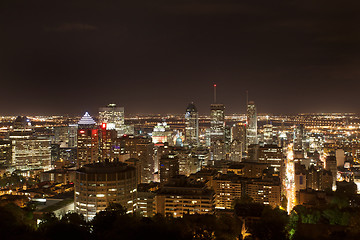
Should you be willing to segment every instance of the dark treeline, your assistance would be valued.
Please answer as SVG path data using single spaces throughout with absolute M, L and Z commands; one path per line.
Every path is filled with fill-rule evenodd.
M 256 203 L 239 201 L 234 205 L 234 212 L 214 215 L 186 215 L 182 218 L 166 217 L 159 215 L 149 218 L 131 214 L 126 214 L 126 210 L 120 205 L 112 204 L 104 211 L 98 213 L 91 222 L 86 221 L 84 217 L 76 213 L 68 213 L 60 218 L 51 213 L 45 214 L 38 225 L 34 222 L 31 207 L 21 208 L 11 203 L 0 206 L 0 227 L 1 239 L 13 239 L 62 240 L 67 238 L 76 239 L 122 239 L 130 240 L 155 238 L 159 240 L 212 239 L 227 240 L 244 239 L 275 240 L 291 239 L 295 240 L 306 239 L 360 239 L 360 211 L 356 208 L 346 204 L 347 200 L 338 198 L 328 205 L 313 207 L 296 206 L 290 215 L 278 208 L 274 208 Z

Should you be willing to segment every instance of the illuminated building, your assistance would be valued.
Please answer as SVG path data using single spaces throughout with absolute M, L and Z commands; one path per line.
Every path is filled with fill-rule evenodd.
M 225 119 L 224 110 L 225 108 L 223 104 L 219 104 L 215 103 L 210 105 L 210 147 L 212 155 L 212 160 L 221 160 L 225 158 Z
M 246 140 L 246 125 L 245 125 L 238 123 L 239 124 L 234 124 L 231 130 L 231 135 L 232 140 L 237 140 L 245 144 Z
M 199 127 L 198 112 L 194 104 L 190 103 L 187 108 L 186 110 L 185 117 L 185 144 L 189 146 L 198 146 L 199 144 Z
M 86 219 L 91 220 L 97 212 L 103 211 L 111 203 L 118 203 L 127 209 L 127 213 L 132 213 L 136 208 L 136 190 L 137 186 L 136 179 L 136 173 L 135 168 L 124 163 L 118 162 L 99 162 L 85 165 L 76 171 L 75 190 L 74 200 L 75 204 L 75 211 L 80 214 L 83 214 Z
M 216 84 L 214 84 L 214 103 L 210 105 L 210 124 L 209 139 L 209 143 L 211 155 L 211 160 L 221 160 L 225 159 L 225 116 L 224 112 L 225 108 L 224 104 L 217 103 L 216 96 Z
M 281 188 L 280 181 L 276 182 L 277 181 L 268 181 L 259 179 L 253 179 L 252 181 L 247 183 L 245 193 L 255 201 L 253 202 L 269 205 L 273 207 L 277 207 L 280 206 L 281 196 Z
M 118 136 L 123 136 L 121 135 L 125 134 L 124 129 L 125 124 L 124 115 L 124 108 L 122 107 L 117 107 L 116 104 L 109 104 L 108 106 L 99 108 L 99 122 L 102 123 L 106 123 L 106 129 L 109 130 L 116 130 L 118 134 Z
M 77 167 L 79 168 L 86 164 L 92 163 L 98 161 L 100 156 L 99 153 L 99 131 L 96 125 L 96 123 L 87 112 L 85 114 L 78 123 L 77 150 Z
M 214 179 L 212 185 L 215 192 L 215 208 L 222 209 L 231 209 L 233 206 L 234 201 L 237 199 L 241 199 L 242 195 L 242 186 L 243 184 L 240 177 L 236 175 L 222 175 Z
M 107 124 L 103 122 L 100 126 L 100 132 L 99 130 L 100 138 L 99 136 L 100 149 L 100 153 L 101 159 L 110 159 L 112 160 L 116 158 L 119 158 L 118 154 L 119 152 L 115 149 L 116 147 L 117 133 L 115 129 L 107 129 Z
M 247 106 L 247 117 L 246 134 L 246 138 L 247 146 L 251 144 L 256 144 L 258 143 L 257 134 L 257 113 L 255 103 L 252 101 L 250 101 Z
M 32 128 L 29 118 L 18 116 L 14 122 L 12 130 L 10 133 L 9 137 L 11 141 L 12 151 L 11 169 L 16 170 L 27 171 L 36 170 L 51 170 L 51 140 L 47 137 L 39 137 L 35 136 Z
M 323 191 L 327 190 L 331 190 L 333 185 L 333 178 L 331 172 L 321 168 L 310 165 L 309 169 L 307 170 L 306 179 L 306 187 L 310 189 L 318 190 Z
M 258 162 L 261 163 L 266 163 L 275 168 L 275 171 L 280 171 L 280 169 L 283 164 L 284 160 L 284 156 L 282 148 L 277 146 L 278 145 L 267 145 L 263 146 L 260 146 L 258 150 Z
M 247 173 L 245 171 L 242 175 L 238 175 L 233 173 L 223 174 L 218 176 L 214 178 L 212 182 L 212 186 L 214 190 L 216 195 L 215 200 L 215 207 L 221 209 L 229 209 L 233 208 L 233 204 L 236 199 L 240 199 L 245 194 L 253 199 L 254 202 L 258 203 L 271 205 L 273 207 L 279 206 L 280 202 L 281 190 L 280 181 L 277 177 L 275 179 L 263 177 L 261 173 L 261 178 L 248 178 L 243 176 Z
M 17 170 L 47 170 L 51 169 L 51 146 L 50 139 L 45 139 L 37 138 L 33 137 L 28 139 L 20 139 L 12 140 L 12 167 Z
M 264 143 L 268 145 L 271 144 L 273 144 L 273 125 L 269 124 L 265 124 L 267 125 L 264 125 L 263 129 L 263 133 Z
M 73 124 L 68 126 L 63 126 L 55 127 L 54 130 L 54 140 L 53 142 L 60 145 L 60 148 L 71 148 L 76 147 L 77 143 L 77 130 L 78 126 Z
M 240 162 L 244 153 L 246 149 L 246 126 L 242 124 L 238 123 L 239 124 L 234 124 L 231 129 L 231 138 L 232 140 L 230 145 L 229 158 L 230 160 Z
M 213 190 L 209 189 L 204 183 L 197 183 L 191 182 L 183 176 L 179 176 L 175 178 L 173 178 L 156 192 L 155 201 L 155 212 L 164 216 L 178 217 L 182 217 L 186 214 L 192 215 L 193 214 L 212 214 L 214 210 L 214 194 Z
M 153 181 L 154 167 L 155 169 L 154 162 L 154 144 L 150 138 L 139 136 L 127 135 L 129 136 L 124 136 L 119 139 L 121 148 L 120 151 L 124 154 L 129 154 L 130 158 L 135 158 L 140 160 L 141 170 L 141 183 L 148 183 Z
M 242 142 L 239 142 L 238 140 L 234 140 L 231 142 L 230 149 L 229 158 L 231 161 L 240 162 L 242 159 L 242 153 L 243 149 L 242 146 Z
M 169 145 L 174 145 L 173 136 L 174 133 L 173 132 L 170 128 L 170 126 L 165 122 L 161 122 L 163 123 L 158 123 L 156 124 L 158 125 L 154 126 L 152 134 L 152 140 L 154 144 L 160 144 L 169 143 Z
M 141 216 L 146 217 L 152 217 L 154 214 L 154 199 L 156 194 L 152 191 L 151 192 L 151 188 L 157 188 L 151 185 L 153 184 L 139 184 L 137 190 L 137 207 L 136 212 L 140 213 Z
M 188 176 L 193 173 L 195 173 L 201 169 L 201 160 L 196 156 L 192 154 L 190 150 L 182 148 L 178 149 L 172 151 L 175 152 L 176 152 L 178 158 L 179 164 L 179 174 L 183 175 Z
M 0 140 L 0 166 L 9 166 L 11 165 L 12 157 L 12 150 L 11 141 L 9 140 Z
M 160 182 L 163 183 L 167 182 L 169 179 L 179 174 L 179 161 L 178 157 L 174 154 L 169 154 L 167 155 L 163 155 L 160 159 Z
M 303 146 L 304 130 L 304 125 L 302 124 L 297 124 L 294 130 L 294 140 L 293 142 L 294 146 L 294 150 L 300 151 L 303 150 Z

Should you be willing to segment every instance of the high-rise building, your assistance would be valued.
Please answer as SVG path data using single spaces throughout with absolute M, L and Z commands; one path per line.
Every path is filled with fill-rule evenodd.
M 86 164 L 93 163 L 98 161 L 100 156 L 99 153 L 99 131 L 95 121 L 93 119 L 87 111 L 78 123 L 77 150 L 77 167 L 79 168 Z
M 121 162 L 99 162 L 85 165 L 76 171 L 75 190 L 74 200 L 76 212 L 84 215 L 87 220 L 91 220 L 95 216 L 97 212 L 103 211 L 111 203 L 118 203 L 127 209 L 128 214 L 134 212 L 136 205 L 136 192 L 137 184 L 135 167 L 133 167 Z
M 247 146 L 251 144 L 256 144 L 258 143 L 257 134 L 257 113 L 255 103 L 252 101 L 250 101 L 247 106 L 247 117 L 246 134 Z
M 215 104 L 211 104 L 210 111 L 210 145 L 212 160 L 221 160 L 225 158 L 225 119 L 224 110 L 225 108 L 223 104 L 219 104 L 213 103 Z
M 265 126 L 264 124 L 263 131 L 263 139 L 265 144 L 271 144 L 275 143 L 273 141 L 273 125 L 271 124 L 266 124 Z
M 304 126 L 303 124 L 299 124 L 295 126 L 294 133 L 294 137 L 293 141 L 294 145 L 294 150 L 300 151 L 303 150 L 303 146 L 304 130 Z
M 12 152 L 11 141 L 9 140 L 0 140 L 0 166 L 3 167 L 7 167 L 11 165 L 12 156 Z
M 131 134 L 128 130 L 128 126 L 125 125 L 124 111 L 124 107 L 117 107 L 116 104 L 109 104 L 108 106 L 99 108 L 99 120 L 100 124 L 105 123 L 106 123 L 106 126 L 107 130 L 111 130 L 115 129 L 116 130 L 119 137 L 125 134 Z
M 140 160 L 141 170 L 141 183 L 148 183 L 153 181 L 153 176 L 155 167 L 154 156 L 154 144 L 150 138 L 139 136 L 128 135 L 122 137 L 119 139 L 120 143 L 121 151 L 122 154 L 129 154 L 130 158 L 135 158 Z
M 225 117 L 224 112 L 225 108 L 223 104 L 211 104 L 210 111 L 210 142 L 212 143 L 217 141 L 218 140 L 224 142 L 225 138 Z
M 99 137 L 100 151 L 101 159 L 105 159 L 114 160 L 115 158 L 119 158 L 119 155 L 117 150 L 116 152 L 116 147 L 117 133 L 115 129 L 108 130 L 106 127 L 107 123 L 102 123 L 100 129 L 99 133 Z
M 30 121 L 27 117 L 23 117 L 19 116 L 14 122 L 9 137 L 11 141 L 12 151 L 12 155 L 11 166 L 13 170 L 29 171 L 38 170 L 42 171 L 50 170 L 51 166 L 51 142 L 50 138 L 44 136 L 40 137 L 35 136 Z
M 194 104 L 195 103 L 190 103 L 187 108 L 186 110 L 185 117 L 185 145 L 191 146 L 198 146 L 199 144 L 199 127 L 198 112 Z
M 179 174 L 179 161 L 178 157 L 174 154 L 169 154 L 161 157 L 160 162 L 160 182 L 163 183 L 164 183 L 170 180 L 170 178 L 171 178 Z
M 225 116 L 224 112 L 225 108 L 224 104 L 217 103 L 216 94 L 216 84 L 214 84 L 214 102 L 210 107 L 210 140 L 210 144 L 211 160 L 221 160 L 225 158 Z

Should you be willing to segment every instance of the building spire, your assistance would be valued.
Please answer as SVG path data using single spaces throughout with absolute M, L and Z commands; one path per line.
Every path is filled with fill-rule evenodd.
M 212 85 L 214 86 L 214 103 L 216 103 L 216 84 Z

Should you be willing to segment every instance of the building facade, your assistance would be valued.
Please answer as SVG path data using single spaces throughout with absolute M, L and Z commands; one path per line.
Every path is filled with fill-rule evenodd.
M 86 219 L 90 220 L 95 216 L 97 212 L 103 211 L 111 203 L 118 203 L 127 209 L 127 213 L 132 213 L 136 208 L 136 189 L 137 187 L 136 172 L 135 168 L 124 163 L 118 162 L 100 162 L 86 165 L 76 171 L 75 190 L 74 203 L 75 201 L 75 211 L 78 213 L 83 214 Z

